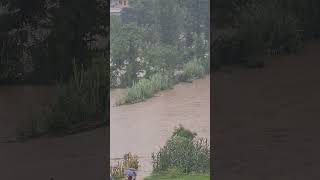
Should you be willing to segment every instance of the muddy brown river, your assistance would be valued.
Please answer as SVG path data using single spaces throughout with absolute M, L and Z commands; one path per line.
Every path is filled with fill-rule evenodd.
M 195 132 L 201 137 L 210 138 L 210 79 L 208 75 L 205 78 L 196 80 L 192 83 L 181 83 L 177 85 L 172 89 L 161 91 L 155 97 L 139 103 L 129 105 L 115 106 L 115 102 L 126 92 L 122 89 L 111 90 L 110 109 L 110 143 L 111 163 L 116 163 L 114 159 L 123 157 L 124 154 L 130 152 L 141 157 L 139 160 L 141 166 L 138 173 L 140 178 L 150 174 L 152 170 L 152 163 L 151 154 L 158 151 L 160 147 L 164 145 L 166 141 L 171 135 L 175 127 L 181 125 Z
M 34 139 L 21 143 L 2 143 L 15 137 L 17 128 L 23 120 L 24 122 L 29 116 L 31 111 L 38 111 L 43 103 L 49 102 L 52 97 L 52 87 L 48 86 L 23 86 L 0 86 L 0 180 L 20 180 L 24 179 L 41 180 L 48 180 L 52 178 L 55 180 L 86 180 L 91 179 L 96 180 L 105 179 L 106 167 L 106 134 L 108 134 L 105 128 L 100 128 L 90 131 L 62 137 L 51 138 L 43 137 Z
M 46 104 L 52 99 L 53 87 L 49 86 L 38 86 L 24 85 L 26 86 L 20 85 L 14 85 L 12 86 L 0 86 L 0 124 L 1 122 L 0 131 L 0 137 L 4 138 L 5 137 L 11 137 L 16 135 L 17 128 L 25 121 L 29 118 L 31 118 L 31 113 L 29 112 L 34 112 L 39 111 L 42 104 Z

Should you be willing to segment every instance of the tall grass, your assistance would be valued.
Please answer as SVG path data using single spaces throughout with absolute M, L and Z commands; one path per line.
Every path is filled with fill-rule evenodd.
M 109 77 L 107 64 L 104 58 L 101 57 L 93 60 L 93 66 L 85 70 L 82 65 L 79 67 L 74 64 L 73 74 L 68 83 L 58 82 L 55 87 L 54 98 L 53 102 L 49 105 L 44 105 L 40 112 L 39 111 L 30 111 L 30 116 L 26 121 L 22 123 L 17 132 L 20 138 L 25 138 L 35 136 L 44 133 L 53 132 L 51 133 L 70 131 L 75 131 L 92 126 L 100 125 L 106 122 L 108 114 L 107 115 L 109 83 L 108 81 Z
M 204 173 L 208 173 L 210 170 L 210 146 L 206 139 L 194 137 L 196 135 L 187 130 L 181 127 L 176 130 L 174 134 L 167 142 L 164 147 L 161 148 L 159 152 L 152 154 L 153 164 L 153 174 L 159 174 L 170 171 L 170 169 L 176 169 L 177 174 Z
M 74 67 L 74 72 L 73 76 L 67 84 L 61 83 L 57 84 L 56 96 L 57 96 L 56 100 L 53 104 L 50 112 L 47 117 L 48 123 L 48 130 L 58 131 L 65 129 L 69 129 L 76 125 L 80 123 L 85 123 L 89 121 L 105 121 L 107 105 L 106 105 L 108 93 L 108 78 L 107 69 L 104 63 L 102 62 L 86 70 L 82 67 L 78 68 L 75 64 Z
M 185 81 L 192 81 L 192 80 L 200 78 L 205 74 L 206 70 L 204 67 L 204 64 L 200 61 L 195 59 L 195 60 L 190 61 L 183 66 L 183 72 L 180 80 Z
M 130 104 L 140 102 L 146 99 L 154 96 L 154 94 L 162 90 L 168 89 L 172 87 L 176 83 L 180 81 L 185 81 L 189 82 L 195 79 L 202 78 L 206 72 L 207 74 L 210 70 L 210 61 L 208 57 L 204 57 L 203 59 L 199 60 L 195 59 L 183 65 L 182 69 L 182 73 L 176 74 L 174 78 L 173 75 L 169 75 L 172 73 L 156 73 L 150 76 L 148 79 L 144 78 L 140 80 L 136 83 L 134 82 L 132 87 L 128 89 L 127 94 L 117 102 L 117 105 Z
M 148 79 L 142 79 L 137 82 L 138 83 L 133 83 L 133 87 L 129 88 L 127 93 L 118 103 L 118 105 L 136 103 L 145 100 L 145 99 L 153 97 L 155 93 L 159 92 L 161 90 L 167 89 L 173 86 L 174 83 L 168 74 L 162 73 L 157 73 L 153 75 Z

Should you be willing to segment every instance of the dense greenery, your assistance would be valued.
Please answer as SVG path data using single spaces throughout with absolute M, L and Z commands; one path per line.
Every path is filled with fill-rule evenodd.
M 202 76 L 210 71 L 209 50 L 209 0 L 190 0 L 186 1 L 176 0 L 133 0 L 129 2 L 129 8 L 125 8 L 122 12 L 120 16 L 111 16 L 111 59 L 111 87 L 129 88 L 128 94 L 123 97 L 118 104 L 122 104 L 135 103 L 151 97 L 159 91 L 172 87 L 174 83 L 181 81 L 191 81 Z
M 71 133 L 92 126 L 92 128 L 106 124 L 109 115 L 108 112 L 108 98 L 109 82 L 107 81 L 109 76 L 108 71 L 108 66 L 104 58 L 94 58 L 94 65 L 90 68 L 85 70 L 83 67 L 79 68 L 74 64 L 73 76 L 70 79 L 68 83 L 58 82 L 55 87 L 53 102 L 49 104 L 45 104 L 37 109 L 39 110 L 31 109 L 30 111 L 30 115 L 22 125 L 18 130 L 18 134 L 21 138 L 25 138 L 39 135 L 43 133 Z
M 152 154 L 153 162 L 153 174 L 168 174 L 183 175 L 195 173 L 209 173 L 210 169 L 210 148 L 209 144 L 206 139 L 196 137 L 196 134 L 182 127 L 180 127 L 175 130 L 173 134 L 164 146 L 160 150 L 158 153 Z
M 103 59 L 101 60 L 97 60 L 95 65 L 89 69 L 85 70 L 82 68 L 78 70 L 74 64 L 74 76 L 70 79 L 68 84 L 61 83 L 57 85 L 56 100 L 51 106 L 51 108 L 47 113 L 48 129 L 52 131 L 56 131 L 68 129 L 72 129 L 73 128 L 81 123 L 93 121 L 102 123 L 106 121 L 108 115 L 107 112 L 108 90 L 109 86 L 107 80 L 109 76 L 107 69 L 107 65 Z
M 201 61 L 208 61 L 209 41 L 209 0 L 184 1 L 178 0 L 134 0 L 129 2 L 129 7 L 122 11 L 121 16 L 111 16 L 111 84 L 112 87 L 131 87 L 135 81 L 134 89 L 143 84 L 148 84 L 147 81 L 153 81 L 150 79 L 155 74 L 163 73 L 168 74 L 174 78 L 175 72 L 183 70 L 184 64 L 194 59 Z M 209 69 L 209 63 L 201 63 L 204 69 Z M 198 19 L 196 22 L 190 20 Z M 143 81 L 139 84 L 139 80 Z M 141 94 L 137 92 L 134 94 Z
M 303 40 L 317 37 L 319 33 L 320 3 L 316 0 L 305 1 L 293 0 L 286 0 L 282 1 L 276 0 L 265 1 L 261 0 L 217 0 L 213 2 L 211 29 L 213 33 L 211 41 L 212 55 L 214 59 L 213 63 L 216 68 L 222 64 L 239 63 L 251 61 L 257 61 L 259 57 L 268 54 L 294 53 L 298 50 L 303 47 Z
M 0 0 L 0 9 L 4 9 L 0 15 L 0 81 L 5 82 L 37 82 L 45 83 L 57 80 L 67 81 L 73 73 L 73 59 L 77 65 L 83 65 L 85 69 L 91 66 L 92 62 L 91 60 L 96 53 L 93 43 L 97 41 L 96 37 L 104 37 L 107 35 L 106 26 L 108 25 L 107 16 L 107 4 L 101 1 L 83 0 L 32 0 L 27 2 L 23 0 L 12 0 L 14 1 Z M 100 51 L 102 51 L 102 46 L 100 43 Z
M 120 105 L 123 104 L 136 103 L 144 100 L 151 97 L 156 93 L 161 90 L 164 90 L 170 88 L 174 83 L 169 75 L 164 73 L 156 73 L 158 74 L 154 74 L 148 79 L 142 79 L 138 81 L 139 82 L 133 84 L 133 86 L 129 88 L 127 94 L 116 104 Z

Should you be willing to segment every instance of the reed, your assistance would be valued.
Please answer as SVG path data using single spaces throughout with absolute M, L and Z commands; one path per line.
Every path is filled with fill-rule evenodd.
M 162 73 L 157 73 L 153 75 L 148 79 L 144 79 L 146 78 L 139 80 L 137 83 L 133 83 L 133 87 L 129 88 L 127 94 L 118 102 L 117 103 L 118 105 L 127 104 L 131 104 L 139 102 L 152 97 L 158 92 L 162 90 L 167 89 L 173 86 L 173 82 L 168 74 Z
M 180 79 L 182 81 L 191 81 L 195 79 L 201 78 L 205 73 L 206 71 L 204 67 L 204 63 L 196 59 L 193 60 L 188 62 L 189 63 L 184 64 L 183 68 L 183 72 Z

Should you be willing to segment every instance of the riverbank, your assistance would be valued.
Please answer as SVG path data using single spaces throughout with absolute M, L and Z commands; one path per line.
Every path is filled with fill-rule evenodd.
M 265 67 L 261 69 L 246 69 L 235 67 L 227 67 L 224 72 L 218 70 L 214 75 L 214 125 L 212 130 L 214 134 L 215 156 L 213 169 L 215 173 L 214 178 L 219 180 L 240 179 L 252 180 L 261 179 L 279 179 L 283 180 L 304 179 L 320 179 L 318 171 L 320 164 L 320 147 L 317 142 L 320 136 L 319 129 L 319 114 L 320 88 L 319 84 L 320 80 L 319 72 L 320 42 L 308 42 L 305 51 L 298 55 L 293 55 L 273 57 L 265 61 Z
M 172 88 L 176 84 L 183 82 L 187 82 L 191 83 L 193 80 L 201 78 L 210 73 L 209 60 L 203 60 L 204 62 L 197 60 L 192 60 L 183 65 L 181 70 L 175 72 L 173 76 L 168 73 L 157 73 L 152 75 L 148 78 L 144 78 L 140 79 L 137 83 L 133 83 L 132 87 L 128 88 L 126 93 L 117 103 L 117 105 L 133 104 L 136 103 L 141 102 L 147 99 L 151 98 L 160 91 Z

